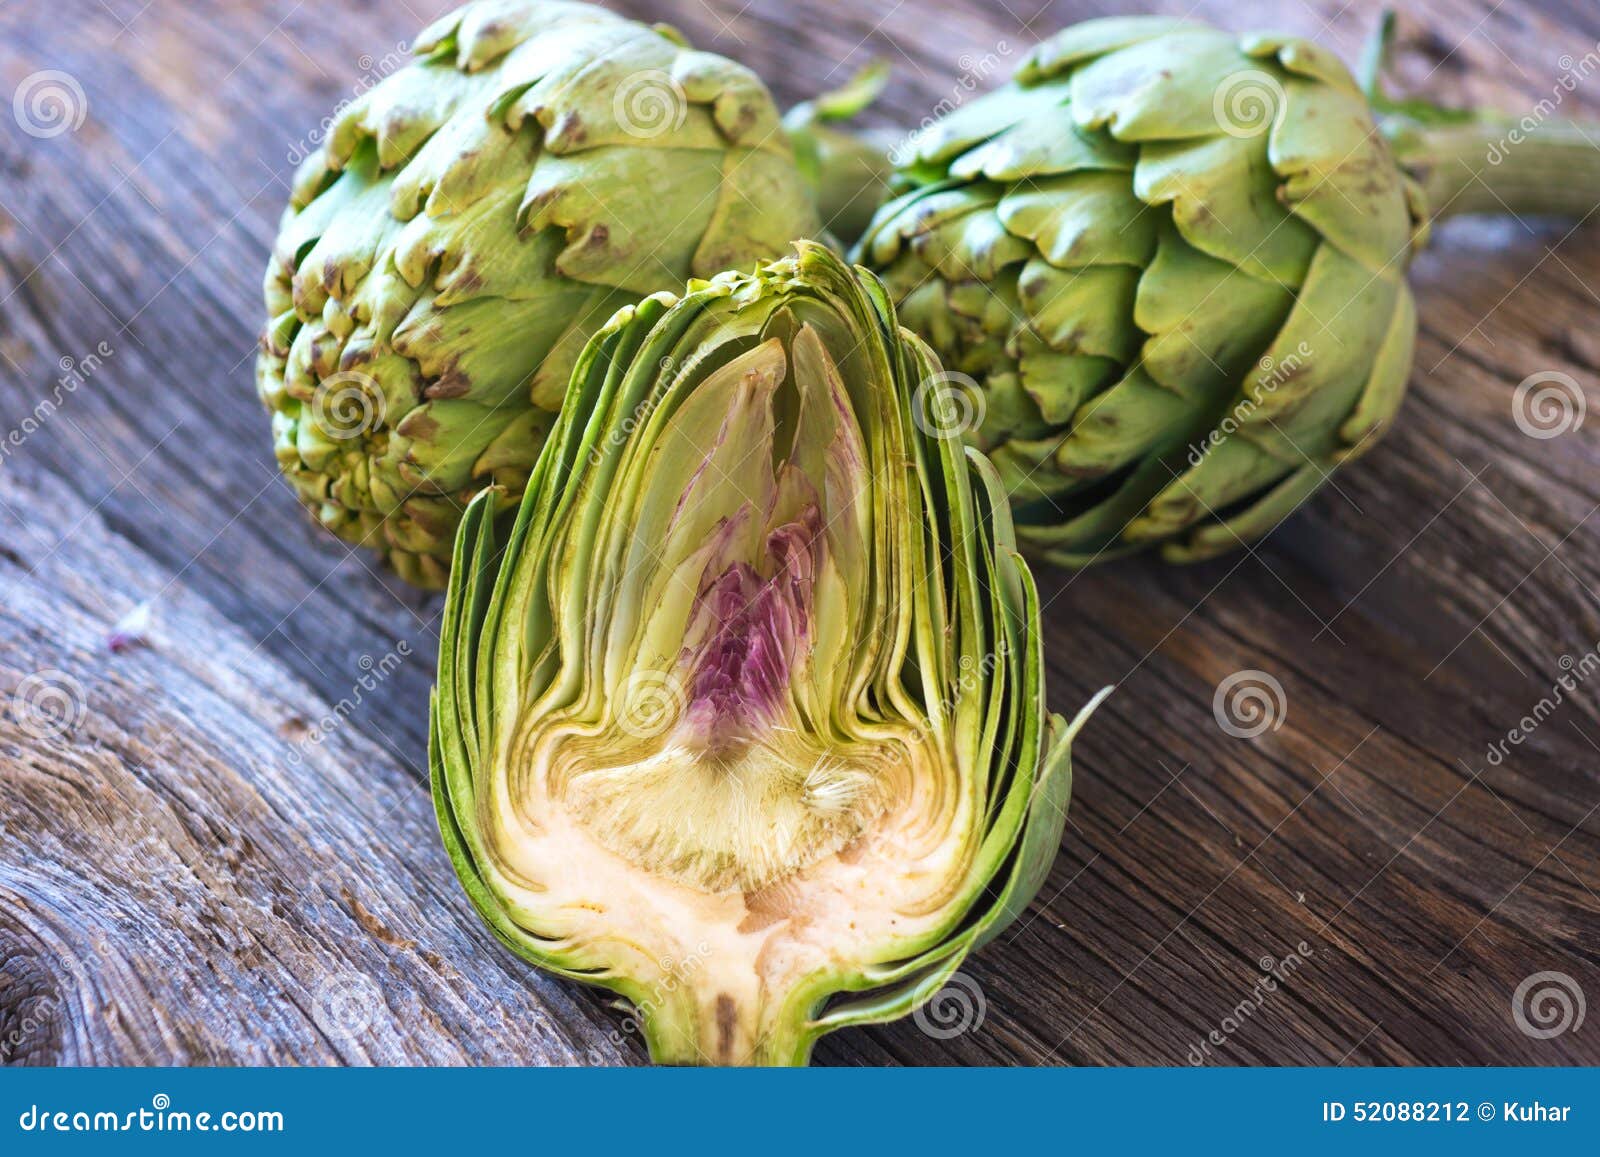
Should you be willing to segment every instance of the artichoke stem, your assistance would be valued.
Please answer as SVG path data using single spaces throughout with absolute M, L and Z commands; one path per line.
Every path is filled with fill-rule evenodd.
M 760 1002 L 727 992 L 705 991 L 687 983 L 657 994 L 659 998 L 640 1005 L 640 1024 L 653 1062 L 660 1065 L 687 1066 L 732 1066 L 789 1067 L 806 1065 L 813 1042 L 803 1031 L 790 1030 L 762 1016 Z
M 1393 144 L 1400 164 L 1422 189 L 1433 220 L 1469 213 L 1552 215 L 1582 220 L 1600 207 L 1600 124 L 1486 116 L 1424 124 L 1405 117 L 1392 118 L 1384 127 Z

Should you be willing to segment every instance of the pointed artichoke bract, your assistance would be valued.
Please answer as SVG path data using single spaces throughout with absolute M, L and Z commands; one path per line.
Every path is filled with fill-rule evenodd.
M 1497 174 L 1483 154 L 1502 124 L 1441 110 L 1375 122 L 1372 110 L 1419 113 L 1420 105 L 1385 102 L 1372 82 L 1365 91 L 1324 48 L 1276 35 L 1238 37 L 1185 21 L 1143 17 L 1088 21 L 1037 46 L 1008 85 L 967 104 L 916 136 L 898 177 L 905 192 L 881 208 L 859 246 L 859 258 L 882 275 L 906 325 L 925 336 L 950 369 L 968 375 L 977 419 L 971 438 L 990 454 L 1014 502 L 1018 536 L 1027 550 L 1073 566 L 1156 543 L 1174 561 L 1214 555 L 1265 534 L 1318 487 L 1340 463 L 1372 447 L 1400 405 L 1412 359 L 1417 317 L 1404 275 L 1433 215 L 1483 206 L 1489 189 L 1521 207 L 1583 210 L 1595 204 L 1595 147 L 1564 144 L 1553 127 Z M 1550 166 L 1583 165 L 1582 196 L 1554 194 L 1526 179 L 1535 156 Z
M 692 50 L 669 29 L 642 25 L 589 5 L 551 0 L 479 0 L 435 22 L 413 45 L 417 59 L 359 95 L 333 117 L 323 145 L 300 166 L 265 281 L 268 322 L 257 367 L 258 392 L 272 414 L 277 459 L 302 501 L 325 526 L 347 540 L 378 549 L 408 582 L 442 587 L 460 514 L 473 495 L 491 484 L 520 495 L 583 344 L 617 308 L 658 290 L 779 256 L 795 238 L 817 236 L 820 223 L 769 92 L 751 71 L 718 55 Z
M 658 294 L 618 314 L 588 346 L 509 532 L 491 490 L 470 505 L 456 549 L 432 708 L 431 770 L 441 830 L 462 883 L 504 944 L 542 968 L 612 989 L 633 1005 L 654 1059 L 666 1063 L 804 1064 L 817 1037 L 838 1027 L 897 1018 L 936 992 L 969 952 L 1003 927 L 1032 899 L 1057 851 L 1070 789 L 1069 727 L 1044 707 L 1037 594 L 1013 542 L 1005 496 L 986 461 L 917 420 L 918 387 L 941 373 L 927 346 L 900 328 L 881 286 L 816 245 L 799 245 L 797 257 L 692 285 L 681 300 Z

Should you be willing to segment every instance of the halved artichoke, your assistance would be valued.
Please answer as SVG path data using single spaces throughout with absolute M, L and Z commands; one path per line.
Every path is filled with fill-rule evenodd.
M 814 194 L 831 219 L 878 179 L 869 152 L 822 125 L 870 100 L 878 82 L 871 76 L 784 127 L 768 89 L 749 68 L 690 47 L 670 28 L 640 24 L 588 4 L 543 0 L 478 0 L 438 20 L 418 37 L 415 59 L 338 110 L 323 144 L 299 168 L 265 280 L 267 323 L 257 367 L 257 392 L 271 413 L 277 461 L 303 503 L 324 526 L 346 540 L 377 549 L 407 582 L 442 588 L 455 531 L 471 495 L 492 484 L 519 494 L 557 411 L 572 367 L 585 342 L 619 306 L 698 277 L 779 257 L 794 239 L 822 233 Z M 805 144 L 804 166 L 796 162 L 792 139 Z
M 1056 853 L 1069 795 L 1071 726 L 1045 710 L 1036 587 L 1015 549 L 1005 496 L 991 467 L 915 409 L 948 404 L 930 349 L 899 326 L 881 285 L 816 245 L 800 244 L 797 255 L 748 274 L 729 273 L 621 311 L 583 351 L 564 407 L 503 542 L 492 490 L 473 500 L 456 547 L 432 708 L 431 770 L 441 832 L 462 882 L 499 937 L 520 956 L 561 975 L 607 987 L 633 1004 L 653 1058 L 661 1063 L 802 1064 L 824 1032 L 903 1015 L 936 992 L 968 953 L 1013 920 L 1034 895 Z

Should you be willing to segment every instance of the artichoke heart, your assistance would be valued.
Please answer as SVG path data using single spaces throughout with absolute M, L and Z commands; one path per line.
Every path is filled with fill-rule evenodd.
M 508 531 L 490 491 L 470 505 L 454 559 L 433 708 L 432 772 L 441 828 L 459 875 L 483 916 L 511 949 L 546 969 L 612 989 L 633 1005 L 655 1061 L 692 1064 L 800 1064 L 827 1030 L 901 1016 L 935 993 L 971 950 L 1012 920 L 1038 889 L 1058 847 L 1070 787 L 1069 726 L 1044 708 L 1037 594 L 1015 548 L 1004 494 L 989 464 L 917 418 L 917 387 L 941 374 L 927 346 L 898 327 L 883 288 L 822 248 L 804 243 L 792 259 L 692 284 L 681 300 L 657 294 L 613 318 L 578 358 L 569 397 Z

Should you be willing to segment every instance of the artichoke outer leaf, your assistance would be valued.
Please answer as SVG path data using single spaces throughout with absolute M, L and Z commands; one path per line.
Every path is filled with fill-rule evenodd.
M 1015 89 L 1010 100 L 1004 103 L 974 101 L 958 107 L 951 113 L 916 133 L 909 144 L 917 160 L 925 164 L 945 164 L 961 154 L 1039 112 L 1047 112 L 1066 103 L 1069 97 L 1067 86 L 1043 84 L 1036 87 Z
M 1399 281 L 1373 277 L 1364 266 L 1330 244 L 1320 248 L 1305 286 L 1277 338 L 1244 384 L 1238 415 L 1239 434 L 1294 465 L 1335 447 L 1338 427 L 1348 418 L 1363 392 L 1380 349 L 1391 330 L 1403 286 Z
M 1250 34 L 1241 39 L 1240 48 L 1245 55 L 1259 59 L 1273 59 L 1288 72 L 1316 80 L 1359 96 L 1364 95 L 1359 84 L 1346 65 L 1335 54 L 1315 43 L 1301 38 L 1267 34 Z
M 1078 125 L 1068 105 L 1047 106 L 953 160 L 948 169 L 953 176 L 964 179 L 980 178 L 1008 182 L 1088 171 L 1131 171 L 1137 159 L 1137 149 L 1104 133 L 1083 131 Z
M 1071 270 L 1059 270 L 1039 256 L 1034 258 L 1024 267 L 1018 281 L 1021 308 L 1026 312 L 1029 329 L 1054 350 L 1112 359 L 1124 364 L 1129 363 L 1145 337 L 1132 321 L 1141 270 L 1123 265 L 1103 265 Z
M 1339 438 L 1346 445 L 1335 453 L 1335 461 L 1342 462 L 1364 453 L 1393 419 L 1407 389 L 1417 333 L 1417 317 L 1414 297 L 1409 288 L 1402 284 L 1390 328 L 1375 359 L 1371 375 L 1356 407 L 1339 429 Z
M 1187 536 L 1170 538 L 1162 543 L 1161 553 L 1168 561 L 1182 563 L 1202 561 L 1236 549 L 1242 544 L 1265 536 L 1308 500 L 1326 481 L 1327 470 L 1315 463 L 1309 463 L 1288 475 L 1238 513 L 1224 520 L 1212 521 L 1200 526 Z
M 1034 243 L 1040 255 L 1053 266 L 1065 269 L 1116 263 L 1142 269 L 1155 252 L 1159 221 L 1131 190 L 1124 174 L 1090 172 L 1027 183 L 1002 197 L 994 213 L 1009 232 Z
M 1302 78 L 1286 82 L 1283 112 L 1271 129 L 1269 157 L 1283 184 L 1279 198 L 1288 210 L 1329 242 L 1363 265 L 1371 277 L 1400 281 L 1411 259 L 1417 226 L 1413 218 L 1406 183 L 1362 96 Z
M 1083 129 L 1105 129 L 1122 142 L 1185 140 L 1213 136 L 1219 131 L 1215 102 L 1220 80 L 1261 70 L 1261 63 L 1242 54 L 1233 38 L 1212 28 L 1194 27 L 1118 49 L 1081 65 L 1071 73 L 1071 104 L 1077 122 Z M 1274 99 L 1270 89 L 1261 89 L 1267 101 Z
M 1295 304 L 1289 289 L 1259 279 L 1190 247 L 1170 224 L 1164 228 L 1155 260 L 1140 281 L 1133 314 L 1140 329 L 1150 335 L 1140 352 L 1145 372 L 1167 388 L 1190 398 L 1212 400 L 1234 390 L 1254 361 L 1268 348 Z
M 1293 289 L 1302 286 L 1319 242 L 1318 234 L 1279 204 L 1280 178 L 1270 161 L 1265 133 L 1241 140 L 1225 134 L 1199 140 L 1162 141 L 1144 145 L 1134 179 L 1134 190 L 1141 199 L 1153 205 L 1170 204 L 1177 229 L 1190 245 L 1273 285 Z
M 1206 446 L 1195 461 L 1180 473 L 1169 471 L 1150 495 L 1145 510 L 1130 515 L 1120 537 L 1133 543 L 1180 539 L 1184 533 L 1215 517 L 1222 508 L 1267 490 L 1295 471 L 1295 464 L 1265 450 L 1246 438 L 1231 436 Z M 1307 459 L 1298 458 L 1298 463 L 1310 465 Z M 1223 538 L 1233 542 L 1231 535 L 1224 534 Z
M 1016 79 L 1019 84 L 1028 85 L 1053 77 L 1085 62 L 1115 51 L 1171 34 L 1205 30 L 1204 24 L 1162 16 L 1142 15 L 1099 18 L 1078 23 L 1035 46 L 1024 59 L 1017 72 Z
M 1074 418 L 1072 428 L 1055 452 L 1056 467 L 1069 478 L 1089 480 L 1112 474 L 1152 451 L 1164 447 L 1171 439 L 1173 430 L 1182 430 L 1195 420 L 1199 408 L 1197 399 L 1186 398 L 1161 385 L 1142 368 L 1134 368 L 1109 390 L 1084 404 Z

